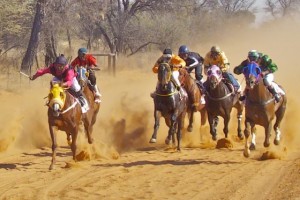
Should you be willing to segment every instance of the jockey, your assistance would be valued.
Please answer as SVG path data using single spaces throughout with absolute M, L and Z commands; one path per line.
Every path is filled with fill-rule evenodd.
M 30 77 L 30 80 L 35 80 L 36 78 L 45 74 L 49 74 L 49 73 L 53 75 L 53 81 L 58 81 L 62 82 L 62 86 L 63 88 L 67 88 L 71 94 L 75 96 L 79 101 L 81 105 L 82 111 L 82 113 L 86 113 L 89 108 L 88 104 L 80 89 L 81 89 L 79 84 L 76 78 L 74 71 L 70 68 L 64 55 L 60 55 L 60 56 L 56 58 L 55 62 L 53 63 L 49 66 L 42 69 L 39 69 L 34 75 Z
M 87 49 L 85 48 L 80 48 L 78 51 L 78 57 L 75 58 L 71 63 L 72 68 L 74 68 L 74 70 L 77 66 L 81 66 L 86 67 L 89 73 L 88 80 L 90 81 L 93 91 L 96 104 L 101 102 L 100 97 L 102 96 L 100 93 L 96 84 L 96 77 L 93 69 L 98 69 L 97 66 L 95 56 L 94 58 L 91 54 L 87 54 Z
M 223 77 L 227 80 L 234 86 L 235 90 L 238 90 L 240 87 L 239 83 L 237 81 L 234 77 L 230 72 L 228 72 L 230 66 L 229 66 L 230 64 L 224 52 L 222 51 L 221 50 L 219 46 L 212 46 L 211 49 L 206 55 L 204 59 L 204 72 L 207 76 L 207 71 L 210 66 L 215 65 L 216 65 L 221 69 Z
M 265 55 L 255 50 L 252 50 L 248 52 L 248 58 L 241 63 L 240 65 L 234 68 L 234 73 L 237 74 L 241 74 L 242 72 L 244 67 L 251 62 L 256 62 L 260 67 L 262 71 L 263 79 L 264 84 L 272 94 L 274 97 L 276 102 L 279 102 L 281 97 L 279 93 L 275 90 L 274 85 L 274 81 L 273 83 L 274 77 L 273 73 L 278 70 L 278 68 L 276 64 L 272 62 L 272 58 L 271 60 L 268 55 Z M 242 102 L 245 98 L 245 95 L 241 96 L 240 99 Z M 244 95 L 246 91 L 245 89 L 244 93 Z
M 202 66 L 204 59 L 198 53 L 194 52 L 190 52 L 187 46 L 186 45 L 182 45 L 179 49 L 178 54 L 186 63 L 186 68 L 189 73 L 191 73 L 195 68 L 195 77 L 197 81 L 201 82 L 202 78 L 203 78 L 202 73 Z
M 178 56 L 173 54 L 172 55 L 172 50 L 168 48 L 166 48 L 163 52 L 163 54 L 156 62 L 152 69 L 153 72 L 156 73 L 158 72 L 158 68 L 159 64 L 164 62 L 169 63 L 170 66 L 172 70 L 172 77 L 173 81 L 176 85 L 177 88 L 180 92 L 180 94 L 184 94 L 179 79 L 179 70 L 181 67 L 185 67 L 186 65 L 185 61 Z M 152 93 L 151 92 L 151 97 L 154 97 L 155 93 L 156 92 Z
M 178 54 L 186 63 L 186 69 L 190 74 L 195 68 L 195 74 L 196 82 L 199 86 L 202 92 L 203 88 L 203 84 L 201 81 L 203 77 L 202 72 L 202 66 L 204 59 L 198 53 L 194 52 L 190 52 L 187 46 L 186 45 L 182 45 L 179 49 Z

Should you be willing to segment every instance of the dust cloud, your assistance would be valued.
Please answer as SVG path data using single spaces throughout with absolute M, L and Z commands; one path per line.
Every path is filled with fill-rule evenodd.
M 149 144 L 149 140 L 153 131 L 154 120 L 153 113 L 153 101 L 150 96 L 156 85 L 156 76 L 151 70 L 153 64 L 160 55 L 159 51 L 148 54 L 140 54 L 127 59 L 119 58 L 118 62 L 116 78 L 105 68 L 96 74 L 99 87 L 103 96 L 101 106 L 93 133 L 95 144 L 91 147 L 87 144 L 87 140 L 82 132 L 78 142 L 80 147 L 79 159 L 84 160 L 104 158 L 109 159 L 117 159 L 120 154 L 127 151 L 156 147 L 163 144 L 168 130 L 162 118 L 159 131 L 157 144 Z M 234 30 L 226 31 L 221 37 L 205 41 L 189 41 L 185 43 L 194 51 L 198 51 L 203 57 L 213 44 L 218 44 L 225 52 L 231 64 L 231 69 L 245 59 L 249 50 L 255 49 L 269 55 L 278 65 L 279 69 L 275 74 L 275 80 L 285 89 L 288 99 L 286 115 L 281 127 L 282 133 L 282 147 L 288 152 L 297 148 L 300 141 L 299 126 L 300 115 L 297 82 L 300 71 L 298 64 L 298 55 L 300 28 L 299 22 L 289 20 L 270 23 L 258 28 L 243 30 Z M 36 148 L 51 147 L 51 140 L 49 134 L 47 120 L 47 109 L 44 98 L 48 93 L 48 82 L 51 77 L 47 75 L 29 83 L 24 77 L 21 78 L 22 86 L 13 91 L 7 90 L 2 85 L 0 93 L 1 122 L 0 133 L 0 154 L 9 153 L 17 151 L 24 151 Z M 216 143 L 212 143 L 207 125 L 200 130 L 200 113 L 196 113 L 193 133 L 184 132 L 183 146 L 187 147 L 214 148 Z M 236 142 L 236 120 L 233 112 L 230 128 L 230 136 L 233 141 L 233 146 L 240 142 Z M 62 132 L 58 132 L 58 146 L 67 146 L 66 135 Z M 263 144 L 263 130 L 258 128 L 258 146 Z M 221 121 L 219 127 L 219 138 L 223 137 Z M 243 76 L 237 77 L 244 87 Z M 16 81 L 20 76 L 16 75 Z

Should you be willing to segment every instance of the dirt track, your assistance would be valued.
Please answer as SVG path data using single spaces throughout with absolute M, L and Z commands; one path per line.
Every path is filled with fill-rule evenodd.
M 75 163 L 71 160 L 71 151 L 67 144 L 64 133 L 60 133 L 56 168 L 52 171 L 48 170 L 51 159 L 50 138 L 47 128 L 46 109 L 43 97 L 47 95 L 47 82 L 50 77 L 30 83 L 20 92 L 14 92 L 0 91 L 1 124 L 0 131 L 0 199 L 146 199 L 277 199 L 300 199 L 300 166 L 299 105 L 300 101 L 294 92 L 298 91 L 296 83 L 300 69 L 294 64 L 298 62 L 296 50 L 298 46 L 292 38 L 298 37 L 300 28 L 295 28 L 294 35 L 290 36 L 291 31 L 273 34 L 272 38 L 267 37 L 268 32 L 262 32 L 258 38 L 263 38 L 268 45 L 258 43 L 257 48 L 267 52 L 275 59 L 281 68 L 276 75 L 276 79 L 286 90 L 288 94 L 288 107 L 285 119 L 282 125 L 283 138 L 280 146 L 276 147 L 272 144 L 267 150 L 263 146 L 263 133 L 261 128 L 258 129 L 257 150 L 251 154 L 250 158 L 243 158 L 243 152 L 244 142 L 236 140 L 236 123 L 234 112 L 230 127 L 230 140 L 233 145 L 233 149 L 215 149 L 216 144 L 211 141 L 207 127 L 201 130 L 202 140 L 200 140 L 199 125 L 199 115 L 196 116 L 194 129 L 192 133 L 185 133 L 182 152 L 176 152 L 166 147 L 163 142 L 167 131 L 165 124 L 160 127 L 157 144 L 152 145 L 148 143 L 153 130 L 153 102 L 149 95 L 155 86 L 156 76 L 151 74 L 151 70 L 132 68 L 125 69 L 117 74 L 117 78 L 113 78 L 105 72 L 98 76 L 103 96 L 103 100 L 98 119 L 94 131 L 95 142 L 94 146 L 88 146 L 83 134 L 79 139 L 79 148 L 86 154 L 80 154 L 83 161 Z M 253 48 L 251 41 L 247 42 L 242 37 L 239 41 L 245 41 L 238 47 L 229 45 L 231 40 L 220 41 L 221 46 L 225 48 L 233 66 L 246 56 L 248 49 Z M 268 150 L 275 159 L 260 160 L 260 157 Z M 281 37 L 286 37 L 285 43 L 280 44 L 280 48 L 272 42 L 279 41 Z M 223 138 L 221 122 L 218 131 L 219 138 Z M 282 25 L 276 29 L 286 30 L 287 25 Z M 203 48 L 208 49 L 208 46 L 202 46 L 199 51 L 204 52 Z M 123 66 L 131 66 L 135 64 L 124 63 Z M 281 48 L 289 50 L 284 52 Z M 152 63 L 148 64 L 151 68 Z

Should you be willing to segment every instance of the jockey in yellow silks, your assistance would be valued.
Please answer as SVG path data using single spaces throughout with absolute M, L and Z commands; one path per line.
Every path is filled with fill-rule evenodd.
M 153 72 L 156 73 L 158 72 L 158 67 L 160 63 L 164 63 L 164 62 L 169 64 L 172 70 L 172 78 L 177 87 L 181 94 L 183 94 L 181 85 L 179 79 L 179 69 L 186 66 L 186 62 L 181 58 L 177 55 L 172 54 L 172 50 L 168 48 L 163 51 L 163 55 L 158 59 L 152 69 Z M 151 93 L 151 97 L 153 97 L 155 93 Z
M 210 50 L 206 55 L 204 59 L 204 71 L 205 75 L 207 75 L 207 71 L 210 66 L 215 65 L 219 67 L 221 69 L 223 78 L 231 83 L 234 87 L 235 91 L 239 91 L 240 87 L 240 85 L 231 73 L 229 72 L 230 64 L 224 52 L 222 51 L 221 50 L 219 46 L 212 46 Z

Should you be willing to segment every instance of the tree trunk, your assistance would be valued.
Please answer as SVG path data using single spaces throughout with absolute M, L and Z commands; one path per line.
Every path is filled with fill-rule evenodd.
M 36 12 L 35 16 L 31 33 L 30 39 L 25 56 L 23 58 L 21 66 L 21 71 L 28 74 L 28 73 L 31 74 L 31 66 L 32 66 L 35 55 L 36 55 L 39 42 L 40 34 L 44 19 L 45 13 L 45 8 L 46 0 L 38 0 L 36 6 Z

